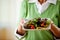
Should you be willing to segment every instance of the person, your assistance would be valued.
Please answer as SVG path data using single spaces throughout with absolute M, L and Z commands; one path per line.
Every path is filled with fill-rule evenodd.
M 59 0 L 24 0 L 22 1 L 22 8 L 20 12 L 22 13 L 20 14 L 20 21 L 21 21 L 20 23 L 20 26 L 18 28 L 16 32 L 17 35 L 16 36 L 20 40 L 21 40 L 25 38 L 25 40 L 54 40 L 54 35 L 55 37 L 59 37 L 60 38 L 60 28 L 59 27 L 60 27 L 59 23 L 60 23 L 60 21 L 59 21 L 60 19 L 59 19 L 60 18 L 60 14 L 59 14 L 59 5 L 60 5 L 60 1 Z M 22 29 L 22 25 L 21 24 L 25 23 L 22 20 L 24 20 L 24 19 L 33 19 L 33 18 L 39 18 L 40 16 L 41 18 L 50 18 L 53 22 L 51 23 L 51 29 L 50 30 L 29 30 L 29 31 L 26 31 Z M 17 36 L 18 35 L 18 36 Z M 21 38 L 20 38 L 21 37 Z

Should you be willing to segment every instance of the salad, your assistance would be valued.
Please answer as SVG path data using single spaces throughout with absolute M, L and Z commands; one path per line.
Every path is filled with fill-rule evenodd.
M 51 20 L 46 18 L 34 18 L 34 19 L 27 21 L 29 22 L 24 23 L 24 27 L 23 25 L 24 29 L 39 29 L 44 28 L 48 28 L 51 22 Z

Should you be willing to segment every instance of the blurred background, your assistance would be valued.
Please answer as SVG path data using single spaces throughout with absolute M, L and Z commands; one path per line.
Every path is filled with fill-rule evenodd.
M 18 26 L 19 15 L 20 9 L 19 11 L 20 7 L 21 0 L 0 0 L 0 40 L 17 40 L 14 33 L 17 26 Z

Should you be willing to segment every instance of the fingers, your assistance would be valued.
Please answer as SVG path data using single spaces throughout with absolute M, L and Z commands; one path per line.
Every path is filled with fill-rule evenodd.
M 20 24 L 23 24 L 24 23 L 24 19 L 21 19 Z
M 20 34 L 24 34 L 25 32 L 25 30 L 23 30 L 22 26 L 24 22 L 24 20 L 22 19 L 18 27 L 18 31 Z

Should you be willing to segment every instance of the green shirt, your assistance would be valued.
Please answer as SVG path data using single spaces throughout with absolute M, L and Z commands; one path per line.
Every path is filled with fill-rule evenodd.
M 22 6 L 20 14 L 20 19 L 24 18 L 25 20 L 25 18 L 28 19 L 39 18 L 37 17 L 46 18 L 50 18 L 58 27 L 58 24 L 60 21 L 58 22 L 58 18 L 60 20 L 59 17 L 60 19 L 59 13 L 59 9 L 60 1 L 58 0 L 57 0 L 57 4 L 56 5 L 52 4 L 50 4 L 47 10 L 46 10 L 41 14 L 39 14 L 39 13 L 35 4 L 36 3 L 28 3 L 28 0 L 24 0 L 22 3 Z M 26 34 L 25 36 L 25 40 L 54 40 L 52 33 L 48 30 L 29 30 Z

